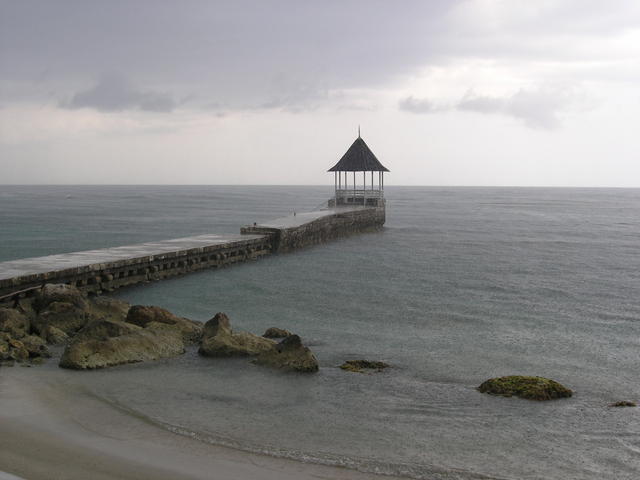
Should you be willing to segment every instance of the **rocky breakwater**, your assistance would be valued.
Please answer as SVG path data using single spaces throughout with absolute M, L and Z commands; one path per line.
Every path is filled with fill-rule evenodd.
M 256 363 L 286 370 L 310 372 L 319 370 L 317 360 L 297 335 L 290 335 L 280 342 L 245 332 L 232 332 L 229 318 L 223 313 L 219 313 L 205 324 L 177 316 L 161 307 L 134 305 L 106 297 L 89 297 L 73 286 L 61 284 L 46 284 L 33 298 L 23 299 L 13 305 L 0 308 L 0 365 L 12 365 L 16 363 L 38 363 L 51 356 L 48 345 L 65 345 L 58 366 L 71 369 L 95 369 L 136 362 L 150 361 L 177 356 L 185 352 L 188 346 L 199 346 L 199 354 L 208 357 L 254 357 Z M 278 330 L 279 335 L 290 332 Z
M 199 343 L 203 327 L 202 323 L 178 317 L 160 307 L 131 306 L 127 303 L 106 297 L 89 297 L 73 286 L 61 284 L 47 284 L 31 298 L 21 300 L 13 305 L 0 308 L 0 361 L 4 366 L 16 363 L 38 363 L 51 356 L 47 345 L 65 345 L 59 364 L 62 368 L 81 369 L 95 369 L 128 363 L 160 359 L 184 353 L 186 345 Z
M 170 312 L 158 307 L 131 306 L 124 318 L 116 319 L 102 318 L 93 320 L 81 329 L 65 349 L 59 364 L 62 368 L 84 369 L 101 368 L 121 364 L 154 360 L 176 356 L 185 352 L 185 347 L 198 341 L 202 332 L 202 324 L 175 316 Z
M 303 345 L 299 336 L 290 334 L 278 343 L 271 339 L 262 337 L 246 332 L 232 332 L 229 319 L 224 313 L 219 313 L 205 324 L 201 345 L 199 352 L 202 356 L 215 357 L 221 357 L 244 356 L 255 357 L 254 363 L 287 371 L 308 372 L 316 372 L 319 368 L 317 360 L 311 351 Z M 285 331 L 278 329 L 280 333 Z

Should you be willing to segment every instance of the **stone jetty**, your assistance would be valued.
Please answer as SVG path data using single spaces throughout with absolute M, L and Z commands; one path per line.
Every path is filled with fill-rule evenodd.
M 385 221 L 384 201 L 375 206 L 340 206 L 314 212 L 298 213 L 262 224 L 243 227 L 240 235 L 222 235 L 212 234 L 125 246 L 0 262 L 0 302 L 7 302 L 17 297 L 27 295 L 48 283 L 62 283 L 72 285 L 87 293 L 100 293 L 131 285 L 158 280 L 200 270 L 224 267 L 278 253 L 286 252 L 349 235 L 381 228 Z

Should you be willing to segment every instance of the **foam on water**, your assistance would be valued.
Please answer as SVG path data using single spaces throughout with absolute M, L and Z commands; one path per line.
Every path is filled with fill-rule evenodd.
M 640 415 L 636 409 L 607 409 L 612 400 L 640 400 L 638 377 L 640 339 L 640 190 L 439 188 L 388 188 L 387 228 L 379 234 L 368 234 L 219 271 L 208 271 L 117 292 L 116 296 L 135 303 L 160 305 L 186 317 L 205 321 L 219 310 L 228 313 L 234 327 L 260 333 L 273 325 L 299 333 L 320 359 L 321 369 L 317 375 L 288 375 L 251 365 L 246 360 L 201 358 L 191 349 L 181 358 L 77 374 L 69 377 L 98 395 L 179 433 L 248 450 L 419 478 L 476 478 L 480 475 L 501 478 L 636 478 L 640 470 Z M 0 258 L 7 259 L 207 233 L 237 233 L 240 224 L 258 222 L 318 205 L 331 190 L 319 187 L 0 187 L 0 222 Z M 490 376 L 528 373 L 554 378 L 576 391 L 572 399 L 543 403 L 481 395 L 474 388 Z M 337 368 L 346 359 L 361 357 L 389 362 L 393 368 L 376 375 L 349 374 Z

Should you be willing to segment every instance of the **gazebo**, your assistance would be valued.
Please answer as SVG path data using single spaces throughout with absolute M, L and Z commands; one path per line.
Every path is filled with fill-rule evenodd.
M 327 172 L 334 172 L 335 188 L 335 196 L 332 202 L 334 206 L 347 205 L 380 206 L 384 205 L 384 172 L 390 172 L 387 168 L 383 166 L 358 133 L 358 137 L 338 162 Z M 361 171 L 363 183 L 357 186 L 357 175 Z M 371 172 L 370 184 L 367 184 L 367 172 Z M 376 187 L 374 179 L 374 172 L 377 172 L 378 182 Z M 353 172 L 352 183 L 348 177 L 349 172 Z

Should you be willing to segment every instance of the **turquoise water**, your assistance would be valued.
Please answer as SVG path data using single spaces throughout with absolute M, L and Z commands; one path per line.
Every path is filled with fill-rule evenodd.
M 171 430 L 216 443 L 308 461 L 345 465 L 365 471 L 401 474 L 417 478 L 636 479 L 640 472 L 640 409 L 610 409 L 607 404 L 620 399 L 640 400 L 640 190 L 606 189 L 388 188 L 387 226 L 381 233 L 363 235 L 219 271 L 209 271 L 116 292 L 118 297 L 134 303 L 161 305 L 180 315 L 205 321 L 219 311 L 227 312 L 234 327 L 259 333 L 273 325 L 299 333 L 320 359 L 321 371 L 313 376 L 283 374 L 254 366 L 242 359 L 205 359 L 192 351 L 177 359 L 90 372 L 69 372 L 69 379 Z M 0 260 L 204 233 L 237 232 L 240 225 L 316 207 L 331 194 L 326 187 L 10 187 L 0 186 Z M 474 390 L 486 378 L 509 374 L 551 376 L 576 391 L 571 399 L 545 403 L 490 397 Z M 362 357 L 387 361 L 393 368 L 376 375 L 349 374 L 336 367 L 346 359 Z

